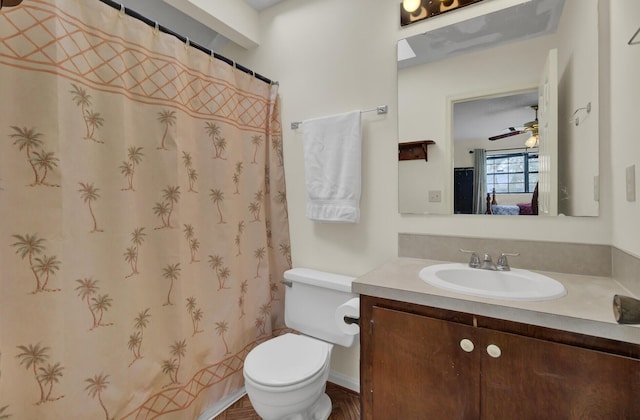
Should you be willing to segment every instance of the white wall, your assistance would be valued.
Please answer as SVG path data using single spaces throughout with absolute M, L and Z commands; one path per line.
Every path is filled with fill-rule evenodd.
M 598 18 L 598 0 L 567 0 L 565 4 L 563 14 L 559 23 L 557 35 L 558 45 L 558 73 L 559 81 L 558 136 L 559 156 L 565 159 L 558 163 L 559 175 L 559 194 L 558 209 L 560 213 L 582 216 L 598 215 L 599 203 L 594 198 L 594 177 L 599 176 L 599 155 L 598 151 L 599 131 L 599 115 L 600 105 L 597 80 L 598 72 L 598 56 L 596 47 L 598 43 L 598 32 L 592 29 Z M 578 111 L 579 125 L 572 124 L 573 114 L 579 108 L 583 108 L 591 102 L 591 112 Z
M 593 218 L 536 218 L 530 221 L 519 218 L 479 218 L 475 216 L 404 216 L 397 213 L 397 149 L 398 135 L 397 131 L 396 40 L 417 32 L 420 24 L 412 25 L 410 33 L 399 28 L 399 2 L 394 0 L 287 0 L 261 14 L 261 46 L 252 52 L 231 46 L 220 52 L 261 73 L 280 82 L 284 144 L 293 262 L 295 266 L 303 266 L 353 275 L 360 275 L 397 255 L 397 233 L 402 232 L 501 238 L 511 238 L 605 244 L 611 243 L 610 224 L 611 204 L 607 201 L 601 203 L 600 216 Z M 369 108 L 383 104 L 389 104 L 389 115 L 364 114 L 363 189 L 361 204 L 362 219 L 358 225 L 329 225 L 310 222 L 304 216 L 305 202 L 301 132 L 289 129 L 289 122 L 361 108 Z M 358 348 L 345 351 L 337 350 L 331 368 L 348 376 L 358 378 Z M 444 136 L 444 105 L 441 101 L 424 122 L 434 128 L 429 134 L 436 141 Z M 616 213 L 623 217 L 616 226 L 637 221 L 631 214 L 634 209 L 616 208 Z M 631 234 L 617 239 L 617 243 L 640 252 Z M 629 73 L 619 76 L 635 83 L 636 65 L 620 71 Z M 633 60 L 627 55 L 639 52 L 640 47 L 634 47 L 618 57 L 618 62 Z M 621 92 L 623 105 L 632 103 L 632 92 Z M 635 126 L 629 123 L 624 128 L 630 135 Z M 488 63 L 478 62 L 476 68 L 487 69 Z M 636 107 L 630 107 L 623 115 L 629 115 Z M 637 157 L 637 145 L 619 147 L 634 148 Z M 462 71 L 450 66 L 449 71 Z M 632 18 L 625 19 L 630 27 Z
M 638 128 L 638 122 L 640 106 L 640 45 L 626 45 L 631 37 L 640 26 L 640 3 L 636 0 L 612 0 L 610 12 L 611 28 L 610 48 L 611 60 L 611 95 L 610 99 L 612 175 L 611 189 L 613 208 L 613 245 L 640 257 L 640 190 L 636 187 L 636 202 L 626 202 L 625 168 L 631 165 L 636 165 L 636 183 L 640 174 L 640 136 Z
M 396 64 L 394 60 L 396 40 L 393 33 L 399 21 L 396 1 L 382 0 L 289 0 L 263 12 L 261 18 L 261 47 L 249 52 L 231 46 L 222 53 L 279 82 L 282 101 L 283 136 L 293 264 L 301 266 L 359 276 L 397 254 L 397 229 L 395 225 L 397 202 Z M 305 218 L 304 168 L 302 158 L 302 131 L 289 129 L 290 122 L 357 109 L 366 109 L 384 104 L 389 105 L 389 113 L 380 117 L 374 113 L 363 114 L 363 150 L 361 219 L 358 225 L 313 223 Z M 348 350 L 338 348 L 334 350 L 332 369 L 359 381 L 359 350 L 357 346 Z

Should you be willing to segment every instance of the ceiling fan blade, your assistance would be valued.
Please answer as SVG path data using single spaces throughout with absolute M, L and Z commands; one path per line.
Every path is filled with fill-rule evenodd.
M 488 138 L 488 140 L 493 141 L 505 138 L 524 133 L 526 131 L 520 130 L 515 130 L 507 133 L 501 134 L 494 136 Z

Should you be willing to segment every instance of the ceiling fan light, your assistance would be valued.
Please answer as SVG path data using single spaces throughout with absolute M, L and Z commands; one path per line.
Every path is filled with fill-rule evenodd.
M 403 9 L 409 13 L 412 13 L 416 11 L 421 5 L 421 0 L 403 0 L 402 3 Z
M 525 142 L 525 146 L 529 148 L 536 147 L 538 144 L 538 136 L 532 133 L 532 134 Z

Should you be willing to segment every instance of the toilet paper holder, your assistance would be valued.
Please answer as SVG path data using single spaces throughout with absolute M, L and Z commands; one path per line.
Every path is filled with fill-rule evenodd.
M 343 318 L 344 322 L 349 325 L 354 324 L 359 325 L 359 318 L 355 317 L 350 317 L 352 316 L 345 315 Z

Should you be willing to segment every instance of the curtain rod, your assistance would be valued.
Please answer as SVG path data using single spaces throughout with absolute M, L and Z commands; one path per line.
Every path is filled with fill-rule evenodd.
M 98 0 L 101 2 L 113 8 L 121 11 L 128 15 L 141 21 L 152 27 L 156 28 L 163 32 L 173 36 L 192 47 L 199 50 L 236 68 L 268 84 L 278 84 L 278 82 L 270 79 L 255 72 L 250 69 L 239 64 L 201 45 L 190 40 L 189 38 L 179 34 L 165 26 L 161 25 L 156 21 L 154 21 L 131 9 L 121 4 L 111 0 Z
M 508 151 L 515 150 L 523 150 L 527 151 L 527 150 L 531 149 L 532 153 L 534 150 L 532 149 L 536 149 L 537 152 L 537 147 L 531 148 L 525 146 L 523 147 L 504 148 L 500 149 L 487 149 L 485 150 L 487 153 L 492 152 Z M 475 150 L 469 150 L 468 153 L 473 155 L 474 151 Z

